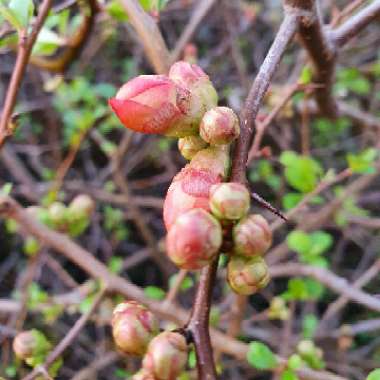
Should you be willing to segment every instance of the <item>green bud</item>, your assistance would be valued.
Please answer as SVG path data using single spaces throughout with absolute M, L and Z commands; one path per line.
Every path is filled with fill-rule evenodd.
M 289 317 L 289 310 L 286 305 L 286 303 L 283 298 L 279 297 L 274 297 L 272 300 L 268 311 L 268 315 L 270 319 L 274 319 L 287 320 Z
M 185 368 L 187 361 L 188 352 L 186 339 L 180 333 L 165 331 L 156 336 L 149 344 L 148 349 L 143 361 L 143 368 L 154 375 L 156 380 L 175 380 Z
M 267 285 L 269 281 L 269 275 L 268 268 L 262 257 L 256 256 L 250 258 L 246 258 L 238 256 L 232 256 L 227 267 L 227 278 L 230 286 L 237 294 L 250 295 Z
M 71 214 L 85 215 L 89 218 L 91 216 L 95 209 L 95 203 L 91 197 L 86 194 L 80 194 L 73 199 L 69 205 L 69 210 Z
M 13 341 L 13 351 L 17 357 L 30 363 L 33 358 L 37 358 L 43 356 L 45 356 L 51 347 L 50 343 L 46 338 L 44 334 L 34 328 L 33 330 L 24 331 L 17 334 Z
M 54 227 L 60 229 L 65 227 L 67 220 L 67 209 L 65 205 L 63 203 L 59 202 L 53 202 L 49 207 L 48 211 L 50 219 Z
M 40 245 L 37 239 L 31 236 L 28 236 L 25 240 L 24 244 L 23 249 L 26 255 L 30 256 L 34 256 L 39 250 L 40 249 Z
M 195 155 L 197 153 L 201 150 L 207 147 L 207 143 L 198 136 L 187 136 L 189 137 L 180 138 L 178 141 L 178 148 L 183 157 L 188 160 L 191 160 Z
M 239 220 L 247 214 L 250 206 L 250 195 L 246 187 L 240 183 L 228 182 L 213 185 L 210 190 L 210 208 L 212 212 L 218 219 Z

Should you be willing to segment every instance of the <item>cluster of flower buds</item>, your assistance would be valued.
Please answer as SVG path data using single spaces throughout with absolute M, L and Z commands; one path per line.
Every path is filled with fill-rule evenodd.
M 159 332 L 159 323 L 151 311 L 144 306 L 134 301 L 126 301 L 117 305 L 113 311 L 112 324 L 112 331 L 114 340 L 116 345 L 121 352 L 127 355 L 143 356 L 142 369 L 132 377 L 135 380 L 175 380 L 185 369 L 188 353 L 186 340 L 183 335 L 176 332 L 165 331 Z
M 39 206 L 29 206 L 26 210 L 29 214 L 37 219 L 42 223 L 61 232 L 66 232 L 71 236 L 75 237 L 83 233 L 88 226 L 92 215 L 95 209 L 95 204 L 92 198 L 85 194 L 80 194 L 73 199 L 68 206 L 67 206 L 61 202 L 56 201 L 46 208 Z
M 280 297 L 274 297 L 271 301 L 268 311 L 268 315 L 269 319 L 271 319 L 288 320 L 289 318 L 290 313 L 289 308 L 288 308 L 284 299 Z
M 35 329 L 19 332 L 13 340 L 13 350 L 16 356 L 20 359 L 26 362 L 29 366 L 34 366 L 42 363 L 51 348 L 51 343 L 47 339 L 43 333 Z
M 183 156 L 190 161 L 174 178 L 169 188 L 165 199 L 163 212 L 164 222 L 168 232 L 166 245 L 169 258 L 181 269 L 199 269 L 208 264 L 214 259 L 221 247 L 223 238 L 222 225 L 236 223 L 233 228 L 234 247 L 228 270 L 228 278 L 232 288 L 237 292 L 249 294 L 264 286 L 268 280 L 268 270 L 261 256 L 271 244 L 271 232 L 265 219 L 258 215 L 247 216 L 250 205 L 250 195 L 245 186 L 237 183 L 224 183 L 229 167 L 229 146 L 240 134 L 238 118 L 231 108 L 217 106 L 217 94 L 209 78 L 199 66 L 185 62 L 177 62 L 170 69 L 168 76 L 156 75 L 140 76 L 126 83 L 110 101 L 111 106 L 121 121 L 127 128 L 144 133 L 154 133 L 179 137 L 178 146 Z M 245 279 L 247 283 L 246 290 L 241 282 Z

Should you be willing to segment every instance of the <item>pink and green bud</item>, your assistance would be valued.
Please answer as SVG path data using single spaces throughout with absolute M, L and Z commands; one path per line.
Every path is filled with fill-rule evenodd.
M 181 138 L 178 141 L 178 148 L 183 157 L 188 160 L 191 160 L 195 155 L 197 153 L 201 150 L 207 147 L 207 143 L 202 139 L 198 136 L 189 136 Z
M 235 140 L 239 136 L 240 130 L 238 117 L 233 110 L 227 107 L 216 107 L 211 109 L 205 113 L 202 119 L 200 127 L 200 137 L 211 145 L 220 145 L 229 144 Z
M 113 337 L 116 345 L 120 351 L 127 355 L 134 355 L 141 356 L 145 353 L 150 340 L 159 333 L 159 325 L 158 321 L 152 312 L 151 312 L 144 306 L 134 301 L 126 301 L 117 305 L 113 311 L 112 326 Z
M 67 218 L 68 214 L 66 206 L 63 203 L 59 202 L 55 202 L 50 205 L 48 209 L 48 213 L 50 220 L 54 227 L 60 229 L 65 228 L 67 222 Z
M 181 214 L 170 228 L 167 237 L 166 243 L 167 253 L 169 257 L 179 268 L 183 269 L 196 270 L 201 268 L 210 263 L 217 253 L 221 246 L 222 242 L 222 230 L 218 221 L 206 211 L 199 208 L 197 208 Z
M 219 219 L 224 220 L 224 219 L 231 220 L 238 220 L 244 217 L 248 212 L 250 205 L 250 195 L 246 187 L 240 183 L 230 182 L 213 185 L 210 190 L 210 208 L 213 214 Z
M 73 199 L 69 205 L 69 211 L 74 214 L 80 216 L 90 217 L 94 211 L 95 209 L 95 203 L 91 197 L 89 195 L 85 194 L 80 194 Z
M 193 107 L 201 118 L 206 111 L 216 106 L 218 99 L 217 93 L 213 85 L 208 76 L 198 65 L 183 61 L 180 61 L 173 64 L 169 72 L 169 78 L 175 82 L 178 85 L 190 91 L 194 95 Z
M 156 336 L 149 344 L 148 349 L 143 361 L 143 368 L 147 371 L 153 374 L 156 380 L 176 380 L 180 374 L 180 373 L 184 371 L 187 361 L 188 352 L 186 339 L 180 333 L 165 331 Z
M 247 257 L 264 254 L 268 250 L 272 243 L 272 232 L 268 223 L 261 215 L 253 214 L 241 220 L 233 229 L 234 252 L 239 255 Z
M 169 230 L 171 226 L 181 214 L 195 208 L 201 208 L 209 212 L 209 192 L 212 185 L 219 183 L 224 179 L 228 171 L 229 159 L 228 150 L 226 146 L 221 147 L 212 147 L 201 150 L 197 153 L 189 164 L 184 167 L 175 177 L 169 188 L 165 199 L 163 216 L 166 228 Z
M 251 258 L 247 258 L 238 256 L 232 256 L 227 267 L 227 278 L 230 286 L 236 294 L 247 295 L 251 295 L 267 285 L 269 281 L 269 273 L 267 265 L 261 256 L 256 256 Z
M 16 356 L 21 359 L 28 362 L 33 358 L 40 357 L 46 355 L 51 348 L 50 342 L 46 339 L 45 335 L 36 329 L 31 329 L 33 330 L 24 331 L 17 334 L 13 341 L 13 350 Z
M 189 90 L 178 85 L 164 75 L 141 75 L 125 83 L 117 93 L 115 97 L 109 100 L 109 104 L 124 126 L 135 131 L 147 134 L 159 134 L 180 137 L 196 134 L 199 128 L 198 124 L 199 120 L 203 114 L 197 105 L 197 101 Z

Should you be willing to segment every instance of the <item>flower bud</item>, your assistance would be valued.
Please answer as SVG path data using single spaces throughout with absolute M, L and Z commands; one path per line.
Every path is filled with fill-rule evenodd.
M 178 85 L 190 91 L 193 95 L 193 107 L 195 110 L 198 106 L 198 114 L 201 118 L 205 112 L 217 105 L 218 97 L 214 87 L 208 76 L 198 65 L 183 61 L 179 61 L 172 65 L 169 72 L 169 78 L 175 82 Z M 195 104 L 196 101 L 199 104 Z
M 31 329 L 33 330 L 24 331 L 17 334 L 13 341 L 13 350 L 16 356 L 21 359 L 26 361 L 31 358 L 45 354 L 51 349 L 51 345 L 46 338 L 43 333 L 35 329 Z
M 112 326 L 113 337 L 117 346 L 124 354 L 141 356 L 145 353 L 149 342 L 159 331 L 159 324 L 155 316 L 144 306 L 134 301 L 126 301 L 117 305 L 113 311 Z
M 264 254 L 268 249 L 272 243 L 272 233 L 268 223 L 261 215 L 253 214 L 241 220 L 233 229 L 234 253 L 247 257 Z
M 232 256 L 227 267 L 227 277 L 230 287 L 238 294 L 245 295 L 249 295 L 266 286 L 269 281 L 269 275 L 268 268 L 262 257 L 256 256 L 250 258 L 246 258 L 238 256 Z
M 219 145 L 228 144 L 235 140 L 239 136 L 240 132 L 239 121 L 237 116 L 233 110 L 227 107 L 216 107 L 211 109 L 205 113 L 202 119 L 200 127 L 200 137 L 211 145 Z
M 74 213 L 78 215 L 88 216 L 87 217 L 91 216 L 95 209 L 95 203 L 91 197 L 86 194 L 80 194 L 73 199 L 69 205 L 69 209 L 70 213 Z
M 141 75 L 125 83 L 120 89 L 114 98 L 110 99 L 109 103 L 112 108 L 124 126 L 135 131 L 150 134 L 159 134 L 179 137 L 191 135 L 197 133 L 199 120 L 204 113 L 200 113 L 198 104 L 193 104 L 196 100 L 189 90 L 178 85 L 164 75 Z
M 197 153 L 201 150 L 207 147 L 207 143 L 198 136 L 186 136 L 188 137 L 180 138 L 178 141 L 178 148 L 183 157 L 188 160 L 191 160 L 195 155 Z
M 54 227 L 59 228 L 61 228 L 65 226 L 67 221 L 67 209 L 65 205 L 63 203 L 59 202 L 53 202 L 49 207 L 48 211 L 49 217 Z
M 311 357 L 315 355 L 316 347 L 313 341 L 309 340 L 303 340 L 299 342 L 297 346 L 297 351 L 299 355 L 303 358 Z
M 222 231 L 219 222 L 207 212 L 202 209 L 197 208 L 181 214 L 170 228 L 167 236 L 166 243 L 167 253 L 170 259 L 181 269 L 189 269 L 194 270 L 199 269 L 208 264 L 216 255 L 222 243 Z
M 183 335 L 175 332 L 164 331 L 154 338 L 149 344 L 148 349 L 143 361 L 143 368 L 154 375 L 154 378 L 158 380 L 176 380 L 180 374 L 185 368 L 188 353 L 186 340 Z
M 242 184 L 231 182 L 226 183 L 221 183 L 212 186 L 210 190 L 210 208 L 212 212 L 218 219 L 239 220 L 247 214 L 250 206 L 250 195 L 246 187 Z

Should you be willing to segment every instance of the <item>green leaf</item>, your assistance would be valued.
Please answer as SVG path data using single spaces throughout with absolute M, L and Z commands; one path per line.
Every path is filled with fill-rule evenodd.
M 354 154 L 350 153 L 347 156 L 348 165 L 354 173 L 366 174 L 370 174 L 375 172 L 375 168 L 373 166 L 374 161 L 378 155 L 378 151 L 374 148 L 369 148 L 358 154 Z
M 5 195 L 9 195 L 11 192 L 13 185 L 12 183 L 7 183 L 5 184 L 4 184 L 0 190 L 0 194 Z
M 310 250 L 312 246 L 312 241 L 309 235 L 309 234 L 306 233 L 300 230 L 293 230 L 287 237 L 287 243 L 289 248 L 294 251 L 298 253 L 302 253 L 307 254 Z
M 293 354 L 289 357 L 287 365 L 289 369 L 294 370 L 296 370 L 302 367 L 303 363 L 303 361 L 301 357 L 297 354 Z
M 195 349 L 192 349 L 189 354 L 188 359 L 188 364 L 189 368 L 193 369 L 194 367 L 195 369 L 196 363 L 196 354 L 194 350 Z
M 165 298 L 166 294 L 166 292 L 162 289 L 158 287 L 154 286 L 148 286 L 144 288 L 144 292 L 147 297 L 153 299 L 158 300 L 162 300 Z
M 29 19 L 32 15 L 34 10 L 34 5 L 32 0 L 11 0 L 9 4 L 9 8 L 13 13 L 17 19 L 21 26 L 25 28 L 28 25 Z
M 289 370 L 285 370 L 281 375 L 281 380 L 299 380 L 299 378 L 295 372 L 291 370 L 287 369 Z
M 60 36 L 52 30 L 45 27 L 46 28 L 42 28 L 38 35 L 37 39 L 32 51 L 32 55 L 50 55 L 54 53 L 58 47 L 64 46 L 66 44 L 66 40 Z
M 124 261 L 122 257 L 117 256 L 113 256 L 109 261 L 108 266 L 109 270 L 113 273 L 117 273 L 116 274 L 120 273 L 123 267 L 123 263 Z
M 287 210 L 289 210 L 293 208 L 302 200 L 303 196 L 303 194 L 294 192 L 290 192 L 290 193 L 285 194 L 282 200 L 283 207 Z
M 315 332 L 318 325 L 318 321 L 317 317 L 313 314 L 307 314 L 304 318 L 302 324 L 303 335 L 305 339 L 311 339 L 313 336 Z
M 2 3 L 0 1 L 0 15 L 7 21 L 16 29 L 19 31 L 23 28 L 23 26 L 18 19 L 15 13 L 8 7 Z
M 316 256 L 326 252 L 332 245 L 333 243 L 333 238 L 329 233 L 322 231 L 315 231 L 310 235 L 312 244 L 312 248 L 310 254 Z
M 366 379 L 367 380 L 380 380 L 380 368 L 379 368 L 377 369 L 376 369 L 371 372 Z
M 247 360 L 250 365 L 258 369 L 272 369 L 276 368 L 277 364 L 277 360 L 275 356 L 268 346 L 262 343 L 257 341 L 252 341 L 249 345 L 247 356 Z
M 285 295 L 285 298 L 289 299 L 298 300 L 304 300 L 309 299 L 309 294 L 308 289 L 304 280 L 300 278 L 293 278 L 288 281 L 288 290 Z
M 310 67 L 308 66 L 304 66 L 301 73 L 299 81 L 302 84 L 307 84 L 311 83 L 312 79 L 312 71 Z

